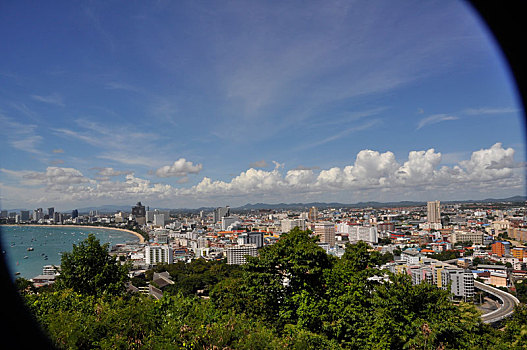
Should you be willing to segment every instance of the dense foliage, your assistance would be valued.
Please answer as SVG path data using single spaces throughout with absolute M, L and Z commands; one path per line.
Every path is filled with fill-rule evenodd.
M 91 233 L 87 239 L 82 242 L 78 245 L 74 244 L 72 252 L 64 252 L 61 259 L 61 272 L 56 281 L 56 287 L 61 289 L 70 288 L 79 293 L 89 295 L 99 295 L 103 294 L 120 295 L 125 289 L 125 283 L 129 277 L 127 275 L 128 269 L 125 265 L 121 265 L 116 259 L 108 254 L 108 243 L 101 245 L 99 240 Z
M 459 258 L 461 256 L 460 255 L 459 251 L 455 250 L 447 250 L 439 253 L 433 254 L 432 254 L 428 257 L 442 261 L 450 260 Z
M 381 254 L 371 252 L 365 243 L 350 245 L 341 259 L 327 255 L 307 232 L 296 229 L 281 238 L 275 245 L 262 249 L 258 258 L 250 258 L 241 269 L 218 262 L 196 261 L 192 263 L 158 267 L 156 271 L 167 270 L 176 282 L 160 301 L 136 294 L 87 293 L 74 285 L 58 284 L 55 289 L 25 296 L 27 303 L 54 342 L 61 348 L 141 349 L 491 349 L 522 348 L 526 343 L 526 308 L 520 308 L 501 334 L 483 323 L 473 305 L 462 303 L 458 305 L 451 303 L 449 293 L 427 284 L 413 286 L 408 276 L 402 275 L 389 276 L 374 267 L 384 259 Z M 197 289 L 210 289 L 210 298 L 202 298 L 195 295 Z
M 203 259 L 196 259 L 188 263 L 181 261 L 171 264 L 164 264 L 158 265 L 153 269 L 146 272 L 146 279 L 151 282 L 154 272 L 159 272 L 168 271 L 175 284 L 163 288 L 163 292 L 171 295 L 175 295 L 180 292 L 185 296 L 196 295 L 198 291 L 202 291 L 201 295 L 208 295 L 211 289 L 218 283 L 228 277 L 237 277 L 241 276 L 241 270 L 239 266 L 235 265 L 228 265 L 221 261 L 207 261 Z

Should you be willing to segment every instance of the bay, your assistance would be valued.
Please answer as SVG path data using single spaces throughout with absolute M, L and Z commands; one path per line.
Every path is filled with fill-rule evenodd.
M 29 279 L 41 274 L 44 265 L 60 265 L 62 252 L 71 252 L 73 248 L 73 244 L 78 244 L 87 238 L 89 234 L 93 234 L 100 240 L 101 244 L 106 243 L 113 245 L 128 242 L 138 242 L 139 240 L 136 236 L 122 231 L 84 226 L 73 227 L 51 226 L 27 226 L 0 226 L 0 237 L 2 253 L 12 277 L 23 277 Z M 34 249 L 28 252 L 28 248 Z M 15 275 L 18 271 L 20 275 Z

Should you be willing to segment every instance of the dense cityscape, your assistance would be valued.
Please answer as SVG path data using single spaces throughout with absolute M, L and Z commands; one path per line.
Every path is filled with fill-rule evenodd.
M 1 212 L 1 222 L 6 224 L 83 225 L 96 225 L 134 230 L 144 236 L 145 243 L 130 243 L 113 246 L 110 253 L 120 258 L 121 263 L 131 262 L 130 277 L 145 277 L 145 272 L 159 265 L 181 262 L 190 263 L 193 259 L 224 260 L 230 265 L 243 265 L 247 256 L 258 256 L 258 251 L 266 246 L 275 244 L 282 235 L 297 227 L 301 230 L 309 230 L 318 240 L 318 245 L 328 254 L 339 258 L 344 255 L 347 243 L 366 242 L 372 251 L 376 251 L 388 257 L 379 268 L 410 275 L 414 284 L 426 282 L 443 289 L 449 289 L 453 300 L 477 302 L 487 314 L 501 307 L 490 299 L 483 304 L 479 290 L 490 292 L 481 287 L 475 288 L 474 281 L 518 295 L 518 285 L 523 300 L 523 281 L 527 276 L 527 249 L 523 244 L 527 239 L 526 207 L 520 203 L 482 203 L 441 205 L 440 201 L 431 201 L 426 206 L 391 208 L 306 208 L 302 210 L 268 209 L 236 211 L 227 206 L 217 208 L 210 212 L 202 210 L 196 213 L 172 213 L 168 210 L 151 209 L 138 202 L 129 212 L 99 213 L 95 210 L 80 214 L 77 209 L 67 213 L 56 212 L 53 208 L 43 209 Z M 163 286 L 175 283 L 165 276 L 153 283 L 135 287 L 132 283 L 128 288 L 151 295 L 158 299 L 163 295 Z M 48 265 L 43 267 L 43 274 L 31 279 L 36 287 L 54 283 L 57 270 Z M 507 314 L 486 320 L 496 322 L 513 313 L 509 309 Z

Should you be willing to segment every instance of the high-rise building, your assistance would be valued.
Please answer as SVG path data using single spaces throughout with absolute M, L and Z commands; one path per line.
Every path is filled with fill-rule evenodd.
M 6 210 L 1 210 L 0 214 L 0 218 L 7 218 L 8 216 L 8 211 Z
M 42 219 L 43 219 L 44 215 L 43 214 L 43 209 L 41 208 L 39 208 L 33 211 L 33 221 L 38 221 Z
M 220 222 L 223 217 L 227 217 L 230 216 L 230 207 L 228 206 L 224 207 L 219 207 L 214 210 L 214 223 Z
M 20 213 L 21 218 L 21 222 L 28 222 L 30 219 L 29 211 L 25 210 L 22 210 Z
M 137 205 L 132 207 L 132 214 L 135 218 L 135 219 L 138 224 L 143 225 L 146 223 L 146 210 L 145 206 L 142 205 L 140 201 L 136 204 Z
M 76 209 L 72 210 L 71 217 L 73 219 L 77 218 L 79 216 L 78 211 L 79 210 Z
M 58 212 L 55 212 L 53 218 L 55 223 L 62 223 L 63 219 L 63 217 L 62 213 Z
M 236 216 L 225 216 L 227 217 L 222 217 L 220 221 L 221 221 L 221 228 L 222 230 L 226 230 L 233 224 L 240 221 L 240 219 Z
M 316 207 L 311 207 L 309 211 L 308 218 L 309 221 L 314 222 L 318 219 L 318 211 Z
M 327 222 L 323 222 L 321 223 L 317 223 L 315 226 L 315 235 L 316 235 L 320 238 L 320 242 L 325 243 L 329 243 L 330 247 L 334 247 L 335 245 L 335 226 L 333 223 Z
M 259 248 L 263 247 L 264 241 L 264 233 L 262 232 L 247 232 L 249 233 L 245 233 L 238 235 L 238 245 L 242 245 L 253 244 L 258 248 Z
M 165 214 L 154 214 L 153 223 L 155 226 L 159 226 L 164 227 L 165 223 Z
M 50 219 L 53 219 L 54 217 L 54 211 L 55 213 L 54 207 L 50 207 L 49 209 L 48 207 L 48 215 Z
M 148 210 L 147 212 L 146 210 L 146 223 L 153 223 L 154 219 L 154 215 L 156 214 L 156 211 L 152 211 Z
M 440 201 L 430 201 L 432 202 L 427 202 L 427 219 L 428 223 L 441 223 L 441 222 Z
M 145 206 L 140 203 L 142 202 L 139 202 L 136 204 L 137 205 L 132 207 L 132 216 L 133 214 L 136 218 L 139 217 L 145 217 L 146 213 L 146 211 Z
M 149 265 L 166 264 L 173 264 L 173 255 L 172 248 L 165 245 L 153 244 L 145 247 L 145 263 Z

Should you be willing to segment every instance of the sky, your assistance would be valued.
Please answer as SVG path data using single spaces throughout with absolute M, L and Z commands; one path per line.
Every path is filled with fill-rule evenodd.
M 500 198 L 525 194 L 525 149 L 523 111 L 509 70 L 493 38 L 468 5 L 461 1 L 157 1 L 63 1 L 51 2 L 3 1 L 0 5 L 0 205 L 3 209 L 53 206 L 60 210 L 109 204 L 124 205 L 140 201 L 151 207 L 188 208 L 259 203 L 394 201 L 405 200 L 454 200 Z

